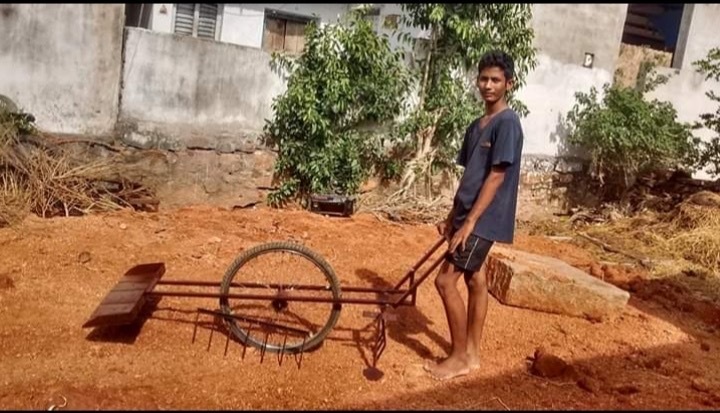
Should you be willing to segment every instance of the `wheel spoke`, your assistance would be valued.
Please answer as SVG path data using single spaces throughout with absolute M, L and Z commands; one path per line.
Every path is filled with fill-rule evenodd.
M 220 298 L 220 309 L 227 314 L 266 320 L 280 327 L 275 328 L 263 327 L 267 330 L 258 335 L 254 326 L 252 337 L 247 337 L 247 326 L 232 318 L 226 319 L 230 330 L 240 341 L 261 348 L 264 344 L 265 332 L 271 332 L 266 351 L 281 351 L 284 345 L 286 351 L 298 351 L 311 349 L 321 343 L 337 322 L 340 310 L 333 304 L 333 300 L 340 298 L 340 287 L 333 270 L 322 257 L 302 245 L 290 243 L 267 243 L 246 251 L 238 257 L 227 270 L 221 286 L 221 294 L 240 293 L 235 290 L 243 287 L 268 289 L 272 291 L 269 295 L 276 297 L 265 304 L 226 298 Z M 283 295 L 288 293 L 303 296 L 321 297 L 326 301 L 312 302 L 301 302 L 283 299 Z M 287 331 L 282 332 L 282 325 L 291 328 L 300 328 L 309 332 L 308 337 Z M 309 277 L 311 281 L 298 281 L 302 277 Z

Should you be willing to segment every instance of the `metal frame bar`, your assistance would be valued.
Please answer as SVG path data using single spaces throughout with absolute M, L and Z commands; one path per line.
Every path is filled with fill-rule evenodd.
M 399 306 L 414 306 L 416 302 L 417 289 L 445 259 L 444 255 L 438 258 L 416 279 L 416 272 L 435 252 L 446 240 L 441 237 L 408 271 L 404 277 L 392 288 L 355 287 L 351 286 L 342 288 L 342 293 L 370 293 L 401 296 L 393 300 L 378 298 L 374 299 L 364 298 L 335 298 L 313 297 L 289 294 L 285 289 L 282 299 L 286 301 L 292 301 L 342 304 L 389 305 L 395 308 Z M 279 297 L 275 295 L 245 294 L 228 294 L 197 292 L 154 291 L 154 289 L 145 293 L 146 295 L 160 297 L 164 296 L 204 298 L 227 298 L 253 300 L 266 300 L 271 301 Z M 217 287 L 221 283 L 210 281 L 160 280 L 155 285 L 191 286 L 202 287 Z M 232 287 L 271 288 L 280 288 L 285 286 L 278 284 L 248 283 L 231 283 Z M 330 291 L 330 286 L 306 285 L 292 285 L 293 289 L 321 291 Z M 409 284 L 405 290 L 401 288 L 405 283 Z M 405 301 L 409 296 L 411 301 Z

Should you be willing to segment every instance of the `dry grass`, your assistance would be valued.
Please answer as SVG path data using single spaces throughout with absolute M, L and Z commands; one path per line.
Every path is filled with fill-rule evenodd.
M 720 195 L 707 192 L 700 192 L 679 205 L 671 216 L 671 223 L 678 229 L 691 230 L 703 228 L 720 228 Z M 718 205 L 712 205 L 712 200 L 717 196 Z M 703 202 L 708 199 L 708 204 L 699 204 L 696 202 Z
M 135 195 L 148 195 L 148 191 L 140 186 L 124 181 L 116 164 L 111 160 L 104 159 L 89 161 L 75 158 L 59 146 L 53 144 L 38 133 L 31 136 L 23 136 L 14 124 L 6 119 L 0 125 L 0 226 L 12 225 L 23 219 L 29 213 L 34 213 L 42 217 L 80 215 L 96 211 L 114 210 L 132 206 L 130 200 Z
M 706 267 L 720 273 L 720 227 L 704 229 L 697 229 L 679 234 L 671 239 L 671 241 L 683 258 Z
M 674 258 L 679 266 L 698 265 L 709 271 L 720 275 L 720 195 L 709 192 L 699 192 L 684 201 L 668 214 L 657 214 L 650 212 L 640 216 L 620 220 L 616 222 L 593 226 L 588 232 L 609 242 L 617 248 L 636 252 L 657 259 Z M 673 268 L 665 268 L 667 272 Z
M 421 196 L 406 193 L 401 196 L 387 197 L 378 193 L 368 193 L 360 198 L 358 205 L 358 211 L 370 212 L 379 218 L 397 222 L 412 223 L 420 223 L 435 224 L 446 218 L 452 205 L 452 200 L 445 196 L 438 196 L 432 199 Z
M 26 190 L 22 177 L 16 172 L 12 170 L 6 170 L 0 174 L 0 226 L 7 225 L 13 225 L 21 221 L 30 212 L 32 199 L 29 191 Z
M 703 191 L 695 194 L 679 205 L 671 216 L 670 223 L 675 230 L 669 241 L 682 257 L 692 262 L 702 265 L 720 274 L 720 195 L 710 192 Z
M 129 206 L 127 203 L 111 194 L 98 182 L 106 179 L 116 173 L 116 169 L 110 161 L 102 160 L 83 163 L 74 160 L 68 155 L 62 152 L 53 154 L 48 151 L 35 147 L 31 147 L 19 152 L 21 156 L 17 157 L 15 162 L 17 174 L 21 176 L 26 190 L 31 198 L 31 210 L 41 216 L 46 217 L 57 215 L 66 215 L 85 214 L 94 210 L 111 210 Z
M 670 67 L 672 57 L 672 53 L 654 50 L 648 47 L 631 45 L 622 43 L 620 48 L 615 77 L 616 82 L 627 87 L 633 87 L 636 85 L 640 67 L 644 61 L 649 61 L 653 62 L 660 67 Z

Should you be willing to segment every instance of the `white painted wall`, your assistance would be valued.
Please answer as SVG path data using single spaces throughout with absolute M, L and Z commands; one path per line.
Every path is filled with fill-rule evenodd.
M 274 10 L 283 13 L 303 17 L 320 19 L 321 24 L 336 23 L 348 10 L 348 4 L 226 4 L 223 19 L 223 24 L 221 36 L 221 41 L 257 48 L 261 48 L 264 29 L 264 18 L 266 9 Z
M 117 118 L 121 68 L 122 64 L 121 55 L 124 14 L 123 4 L 1 4 L 0 9 L 0 92 L 16 102 L 21 109 L 34 115 L 40 128 L 55 133 L 106 135 L 112 132 Z
M 221 34 L 221 41 L 251 47 L 260 48 L 262 44 L 264 21 L 264 9 L 256 8 L 246 8 L 241 4 L 226 4 L 223 18 L 224 22 Z
M 222 8 L 222 19 L 220 25 L 220 41 L 255 48 L 261 48 L 263 39 L 265 11 L 267 9 L 301 17 L 316 18 L 323 24 L 336 23 L 348 9 L 348 4 L 258 4 L 224 4 Z M 173 33 L 172 25 L 174 13 L 174 4 L 162 4 L 154 4 L 151 25 L 151 30 L 166 33 Z
M 563 143 L 566 134 L 561 127 L 561 121 L 575 104 L 575 92 L 588 92 L 592 86 L 600 90 L 603 84 L 612 81 L 619 50 L 627 8 L 627 4 L 533 4 L 532 26 L 535 33 L 534 45 L 538 52 L 538 61 L 535 70 L 529 74 L 525 85 L 517 95 L 528 107 L 530 114 L 522 120 L 525 137 L 523 153 L 527 155 L 569 155 Z M 586 52 L 593 53 L 595 57 L 593 68 L 584 68 L 582 64 Z
M 564 141 L 566 134 L 562 126 L 562 121 L 575 103 L 575 93 L 579 91 L 588 92 L 591 87 L 595 87 L 600 91 L 604 83 L 612 82 L 612 73 L 608 70 L 597 68 L 588 69 L 576 64 L 562 62 L 552 58 L 546 54 L 539 54 L 537 68 L 528 76 L 526 85 L 518 92 L 518 97 L 528 108 L 530 113 L 527 117 L 521 118 L 525 138 L 523 151 L 524 155 L 577 155 L 566 151 Z
M 687 43 L 682 60 L 682 68 L 678 70 L 666 68 L 658 69 L 659 73 L 669 75 L 670 79 L 668 83 L 661 85 L 655 90 L 648 94 L 648 97 L 671 102 L 677 111 L 679 120 L 692 123 L 700 120 L 700 114 L 715 112 L 717 103 L 711 101 L 706 95 L 706 91 L 713 90 L 720 95 L 720 83 L 712 81 L 705 81 L 703 76 L 696 71 L 693 62 L 705 58 L 710 50 L 714 47 L 720 47 L 720 39 L 718 25 L 720 21 L 720 4 L 695 4 L 688 33 Z M 713 132 L 704 128 L 694 132 L 697 137 L 708 140 L 714 136 Z M 693 176 L 698 179 L 712 179 L 707 171 L 697 171 Z
M 693 62 L 705 58 L 709 50 L 715 47 L 720 47 L 720 4 L 693 4 L 693 10 L 692 17 L 689 30 L 681 69 L 691 68 Z
M 174 11 L 174 4 L 169 4 L 164 3 L 160 4 L 154 4 L 151 17 L 150 30 L 166 33 L 172 33 L 172 26 Z
M 185 144 L 190 145 L 192 140 L 212 142 L 218 138 L 240 141 L 244 137 L 262 130 L 265 119 L 271 117 L 271 104 L 274 97 L 284 92 L 285 85 L 280 77 L 271 71 L 269 54 L 261 50 L 186 36 L 177 36 L 134 28 L 126 28 L 125 63 L 123 70 L 123 92 L 120 109 L 120 121 L 139 133 L 166 141 L 167 147 L 180 148 Z

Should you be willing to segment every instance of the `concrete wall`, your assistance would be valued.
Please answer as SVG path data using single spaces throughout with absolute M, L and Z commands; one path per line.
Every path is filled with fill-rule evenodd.
M 49 132 L 60 133 L 101 135 L 110 133 L 114 127 L 117 116 L 121 66 L 122 34 L 124 18 L 124 5 L 118 4 L 1 4 L 0 9 L 0 25 L 2 32 L 0 39 L 0 93 L 9 97 L 26 111 L 35 115 L 39 127 Z
M 720 47 L 720 40 L 718 28 L 720 21 L 720 4 L 694 4 L 691 18 L 687 32 L 687 40 L 682 57 L 682 64 L 679 70 L 662 68 L 657 72 L 671 76 L 669 82 L 660 86 L 648 95 L 648 97 L 671 102 L 678 112 L 678 117 L 681 121 L 688 122 L 700 121 L 700 114 L 715 112 L 717 103 L 711 101 L 706 95 L 706 91 L 713 90 L 720 95 L 720 83 L 712 81 L 705 81 L 704 76 L 698 73 L 693 65 L 695 61 L 705 58 L 710 50 L 715 47 Z M 713 132 L 707 129 L 702 129 L 695 132 L 696 136 L 707 140 L 714 136 Z M 698 179 L 708 179 L 713 178 L 705 171 L 697 171 L 693 176 Z
M 348 10 L 348 4 L 225 4 L 224 23 L 220 40 L 252 47 L 261 48 L 264 28 L 265 9 L 287 14 L 319 19 L 321 23 L 336 23 Z
M 582 66 L 585 52 L 595 54 L 594 67 L 614 73 L 627 12 L 627 4 L 533 4 L 533 11 L 532 25 L 535 32 L 535 45 L 541 53 L 561 63 Z
M 151 30 L 163 33 L 173 33 L 173 27 L 172 27 L 174 12 L 174 4 L 160 3 L 151 5 L 153 8 L 151 16 L 150 28 Z
M 705 58 L 709 50 L 715 47 L 720 47 L 720 4 L 693 4 L 691 17 L 687 35 L 687 42 L 685 46 L 682 60 L 682 64 L 679 69 L 690 68 L 695 61 Z
M 604 83 L 612 81 L 620 45 L 627 8 L 627 4 L 534 4 L 533 9 L 532 26 L 535 33 L 534 45 L 538 52 L 538 63 L 536 68 L 528 77 L 525 87 L 518 93 L 518 97 L 528 106 L 530 113 L 522 122 L 526 137 L 524 153 L 528 155 L 563 155 L 565 151 L 563 141 L 565 134 L 559 123 L 575 103 L 574 94 L 579 91 L 588 92 L 592 86 L 600 89 Z M 582 66 L 586 51 L 594 54 L 593 68 L 586 68 Z
M 320 23 L 335 23 L 348 9 L 348 4 L 257 4 L 222 4 L 222 17 L 220 25 L 220 41 L 255 48 L 261 48 L 263 38 L 265 10 L 272 10 L 287 14 L 319 19 Z M 153 9 L 151 30 L 164 33 L 173 33 L 172 25 L 174 13 L 174 4 L 164 4 L 154 4 Z
M 127 28 L 123 77 L 123 90 L 120 109 L 120 125 L 127 142 L 142 147 L 163 147 L 173 149 L 193 147 L 215 148 L 224 141 L 236 145 L 254 132 L 262 130 L 264 119 L 271 117 L 271 99 L 284 91 L 285 86 L 281 79 L 270 70 L 268 54 L 260 50 L 209 40 L 159 33 L 137 28 Z
M 227 4 L 223 6 L 220 43 L 140 31 L 130 29 L 126 49 L 126 66 L 124 70 L 125 91 L 122 98 L 121 117 L 145 125 L 148 130 L 157 129 L 161 123 L 166 135 L 170 134 L 169 125 L 174 123 L 187 124 L 181 131 L 187 131 L 193 123 L 203 131 L 214 125 L 222 129 L 230 127 L 247 130 L 260 130 L 265 118 L 272 116 L 270 106 L 273 95 L 284 88 L 270 71 L 267 55 L 263 52 L 231 47 L 228 43 L 240 44 L 257 49 L 261 48 L 265 9 L 307 16 L 317 15 L 323 22 L 336 22 L 352 4 L 297 4 Z M 540 155 L 563 155 L 563 131 L 559 128 L 560 120 L 573 106 L 575 93 L 611 82 L 618 54 L 627 4 L 572 5 L 536 4 L 533 8 L 532 24 L 536 34 L 535 46 L 538 50 L 538 67 L 530 74 L 526 86 L 518 95 L 528 106 L 531 113 L 523 122 L 527 138 L 525 153 Z M 153 11 L 152 29 L 171 31 L 173 4 L 155 4 Z M 391 36 L 392 30 L 382 28 L 382 21 L 388 14 L 401 14 L 399 4 L 380 4 L 379 32 Z M 594 68 L 581 67 L 586 51 L 595 55 Z M 420 30 L 412 28 L 411 35 L 421 35 Z M 397 39 L 392 39 L 392 45 L 399 46 Z M 166 13 L 159 13 L 163 6 Z

